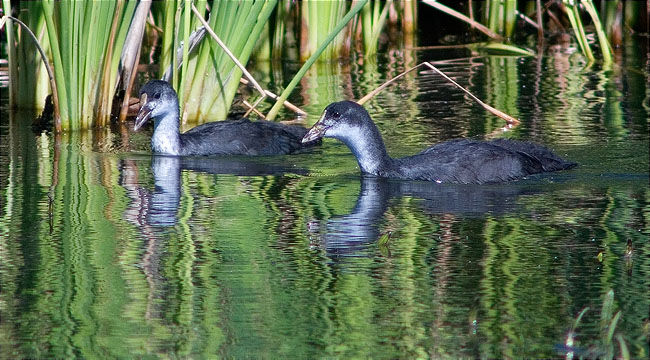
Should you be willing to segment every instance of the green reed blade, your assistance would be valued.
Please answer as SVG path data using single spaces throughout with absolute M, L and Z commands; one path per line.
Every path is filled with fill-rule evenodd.
M 596 9 L 593 4 L 592 0 L 582 0 L 582 3 L 590 16 L 594 24 L 598 38 L 601 50 L 603 56 L 603 60 L 605 64 L 610 64 L 612 60 L 612 56 L 613 52 L 606 35 Z
M 506 39 L 510 39 L 513 35 L 516 23 L 516 19 L 517 1 L 515 0 L 505 0 L 504 7 L 504 34 Z
M 14 45 L 15 41 L 15 35 L 14 31 L 13 22 L 11 19 L 7 19 L 5 25 L 8 47 L 7 46 L 9 65 L 9 69 L 10 79 L 15 79 L 18 73 L 17 60 L 17 54 L 16 49 Z M 10 88 L 9 95 L 10 107 L 15 107 L 16 99 L 18 92 L 18 84 L 14 81 L 10 81 Z M 11 9 L 11 5 L 9 0 L 3 0 L 3 9 Z
M 158 77 L 162 78 L 164 72 L 173 62 L 172 58 L 174 50 L 174 38 L 173 33 L 174 13 L 176 6 L 176 0 L 164 1 L 164 7 L 161 11 L 163 15 L 163 21 L 162 25 L 164 33 L 162 35 L 162 43 L 159 64 L 160 67 Z
M 526 49 L 511 45 L 500 43 L 488 43 L 483 45 L 479 44 L 476 48 L 481 48 L 487 50 L 490 54 L 512 55 L 531 56 L 535 56 L 536 54 Z
M 364 7 L 361 12 L 362 27 L 362 31 L 364 42 L 364 48 L 367 49 L 370 47 L 370 42 L 372 31 L 372 23 L 371 4 L 369 1 Z
M 181 101 L 183 122 L 192 121 L 203 121 L 226 117 L 232 101 L 237 90 L 242 73 L 229 56 L 213 41 L 207 39 L 207 42 L 199 44 L 195 53 L 185 55 L 180 71 L 175 71 L 174 76 L 180 76 L 177 80 L 173 80 L 173 84 L 177 90 Z M 208 20 L 208 25 L 215 31 L 221 29 L 222 33 L 216 32 L 220 38 L 234 55 L 243 63 L 247 62 L 258 39 L 276 5 L 277 1 L 249 1 L 243 2 L 219 1 L 212 4 L 212 8 Z M 186 35 L 181 34 L 188 23 L 193 30 L 199 26 L 198 18 L 193 15 L 190 21 L 186 21 L 184 10 L 178 13 L 183 20 L 179 28 L 179 38 Z M 200 9 L 205 9 L 206 1 L 196 2 Z M 183 46 L 183 52 L 187 51 Z
M 210 45 L 206 39 L 199 46 L 197 51 L 196 60 L 193 64 L 194 68 L 192 71 L 193 76 L 189 79 L 188 94 L 185 98 L 180 98 L 182 102 L 184 109 L 189 105 L 186 99 L 194 99 L 199 97 L 203 92 L 203 85 L 206 78 L 205 76 L 201 76 L 198 74 L 205 74 L 207 71 L 208 60 L 210 53 Z M 214 28 L 216 24 L 216 17 L 211 12 L 208 21 L 209 25 Z M 206 1 L 196 2 L 197 9 L 204 9 Z
M 361 0 L 341 19 L 325 40 L 321 43 L 319 47 L 302 66 L 278 98 L 266 117 L 271 120 L 275 118 L 287 97 L 293 90 L 312 64 L 317 60 L 320 55 L 331 42 L 356 14 L 359 13 L 369 0 Z
M 60 121 L 55 125 L 58 133 L 62 130 L 70 128 L 70 118 L 67 91 L 65 87 L 58 84 L 63 84 L 66 80 L 64 76 L 64 72 L 62 64 L 61 53 L 59 46 L 59 41 L 56 35 L 56 28 L 54 22 L 54 1 L 50 0 L 45 0 L 43 3 L 43 7 L 45 15 L 46 25 L 52 54 L 54 71 L 60 107 Z
M 617 333 L 616 338 L 619 344 L 620 350 L 620 354 L 621 352 L 620 358 L 624 360 L 628 360 L 631 358 L 630 355 L 628 347 L 622 335 Z
M 595 59 L 587 41 L 583 26 L 580 17 L 577 7 L 573 2 L 568 0 L 564 0 L 564 3 L 567 9 L 567 15 L 569 19 L 573 29 L 582 52 L 587 58 L 589 62 L 593 62 Z
M 256 42 L 260 35 L 260 34 L 277 4 L 277 0 L 263 2 L 258 14 L 254 23 L 248 23 L 255 26 L 249 32 L 250 36 L 247 37 L 245 42 L 242 41 L 242 47 L 239 53 L 238 59 L 242 62 L 250 58 Z M 226 101 L 224 108 L 225 113 L 227 113 L 239 85 L 239 80 L 243 74 L 238 67 L 231 65 L 233 77 L 227 84 L 225 97 Z M 227 61 L 231 64 L 233 63 L 229 58 Z
M 188 45 L 183 47 L 180 84 L 177 90 L 179 99 L 184 99 L 185 87 L 182 85 L 186 83 L 185 79 L 187 74 L 187 72 L 189 55 L 188 51 L 189 49 Z M 183 44 L 188 44 L 190 32 L 191 8 L 191 1 L 186 1 L 184 2 L 182 30 L 183 38 Z
M 387 0 L 382 11 L 378 16 L 374 18 L 373 27 L 371 37 L 365 52 L 367 56 L 368 55 L 376 53 L 377 49 L 379 36 L 384 26 L 387 19 L 389 9 L 392 4 L 392 0 Z
M 501 7 L 500 0 L 488 0 L 488 4 L 485 6 L 488 10 L 488 28 L 492 31 L 496 33 L 500 33 L 499 28 L 499 15 Z
M 21 2 L 17 20 L 22 22 L 26 27 L 19 31 L 14 33 L 11 18 L 3 18 L 9 21 L 7 30 L 8 44 L 16 43 L 7 47 L 7 54 L 9 58 L 10 86 L 10 107 L 15 108 L 42 109 L 45 104 L 45 100 L 50 91 L 50 82 L 41 52 L 49 53 L 49 43 L 45 35 L 45 21 L 41 2 Z M 29 28 L 34 37 L 26 29 Z M 18 71 L 20 69 L 27 71 Z

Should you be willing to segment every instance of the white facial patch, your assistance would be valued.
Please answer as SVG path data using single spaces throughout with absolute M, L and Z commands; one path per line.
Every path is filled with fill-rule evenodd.
M 328 128 L 325 134 L 325 137 L 329 137 L 338 139 L 347 143 L 348 140 L 352 141 L 352 139 L 357 139 L 357 137 L 361 135 L 358 127 L 353 126 L 343 123 L 339 123 Z

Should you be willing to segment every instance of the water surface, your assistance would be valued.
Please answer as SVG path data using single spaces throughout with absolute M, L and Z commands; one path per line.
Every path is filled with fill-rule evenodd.
M 186 357 L 273 358 L 558 357 L 569 353 L 590 357 L 619 354 L 621 341 L 635 357 L 647 357 L 650 301 L 650 190 L 648 176 L 648 95 L 647 50 L 642 44 L 628 50 L 614 67 L 586 66 L 579 57 L 560 53 L 539 58 L 475 57 L 443 63 L 439 67 L 488 103 L 521 119 L 522 125 L 503 134 L 503 124 L 431 72 L 414 73 L 383 92 L 367 105 L 394 156 L 411 154 L 432 143 L 459 137 L 505 137 L 544 143 L 581 166 L 571 171 L 536 176 L 506 185 L 442 185 L 423 182 L 389 181 L 359 175 L 355 159 L 341 143 L 327 139 L 321 147 L 295 156 L 259 158 L 223 157 L 182 158 L 151 156 L 147 147 L 151 129 L 133 135 L 128 128 L 59 135 L 32 133 L 29 123 L 34 114 L 7 111 L 5 95 L 0 137 L 0 358 Z M 291 100 L 309 111 L 308 125 L 314 122 L 328 102 L 360 97 L 388 78 L 431 55 L 422 52 L 341 66 L 319 65 L 309 75 Z M 614 296 L 611 308 L 606 299 L 612 289 Z M 575 324 L 580 311 L 588 307 L 586 314 Z M 606 336 L 613 323 L 614 338 Z M 390 235 L 387 246 L 377 244 Z

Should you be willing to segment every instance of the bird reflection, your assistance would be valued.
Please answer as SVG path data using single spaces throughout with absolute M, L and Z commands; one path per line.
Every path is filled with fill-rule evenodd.
M 229 158 L 183 157 L 167 156 L 161 155 L 152 157 L 151 168 L 155 186 L 152 192 L 143 186 L 138 178 L 140 170 L 136 161 L 132 159 L 124 159 L 121 164 L 121 177 L 120 182 L 131 201 L 124 213 L 125 219 L 133 224 L 143 236 L 143 252 L 141 262 L 142 269 L 149 287 L 147 306 L 145 315 L 147 319 L 160 318 L 161 309 L 156 306 L 155 298 L 161 296 L 161 289 L 166 280 L 161 273 L 161 259 L 164 253 L 165 242 L 162 240 L 168 238 L 168 233 L 178 231 L 174 227 L 178 220 L 178 211 L 183 193 L 182 186 L 181 171 L 202 172 L 212 174 L 230 174 L 242 176 L 271 175 L 290 173 L 306 174 L 306 170 L 287 165 L 279 165 L 267 163 L 273 159 L 257 159 L 230 157 Z
M 180 203 L 181 191 L 180 160 L 178 157 L 166 156 L 154 156 L 151 165 L 155 186 L 154 190 L 149 201 L 149 210 L 147 214 L 147 224 L 155 226 L 174 226 L 177 220 L 177 213 Z
M 325 234 L 321 236 L 321 242 L 328 254 L 335 255 L 355 254 L 369 243 L 375 241 L 379 235 L 379 223 L 388 207 L 389 197 L 389 181 L 384 178 L 363 176 L 358 198 L 354 207 L 350 213 L 346 215 L 334 217 L 328 220 L 325 229 Z
M 439 184 L 428 182 L 391 180 L 372 176 L 362 176 L 359 194 L 355 205 L 350 214 L 329 218 L 323 226 L 309 226 L 312 238 L 317 237 L 329 256 L 361 256 L 361 251 L 380 237 L 380 225 L 391 202 L 404 197 L 411 197 L 424 213 L 444 215 L 445 219 L 455 216 L 470 217 L 485 216 L 485 214 L 500 214 L 514 211 L 517 207 L 516 200 L 518 196 L 535 191 L 530 187 L 510 184 L 506 185 L 483 185 Z
M 358 256 L 361 250 L 378 239 L 380 235 L 380 225 L 391 202 L 409 196 L 423 212 L 429 214 L 444 214 L 446 219 L 457 216 L 472 217 L 511 212 L 517 208 L 517 197 L 523 194 L 535 192 L 535 186 L 516 184 L 473 185 L 453 184 L 438 184 L 429 182 L 393 180 L 371 176 L 362 176 L 359 194 L 354 207 L 349 214 L 330 218 L 323 224 L 311 222 L 308 226 L 312 241 L 325 248 L 328 254 L 347 256 Z M 151 167 L 155 185 L 152 192 L 137 186 L 130 191 L 133 201 L 130 209 L 133 214 L 128 217 L 140 225 L 143 230 L 156 228 L 173 227 L 177 222 L 181 196 L 181 171 L 187 170 L 212 174 L 232 174 L 246 176 L 283 174 L 289 172 L 305 174 L 307 170 L 260 161 L 230 157 L 226 158 L 180 157 L 159 155 L 152 158 Z M 123 176 L 127 177 L 128 172 L 126 167 L 123 171 Z
M 182 157 L 158 155 L 152 157 L 151 167 L 155 185 L 154 191 L 146 195 L 147 199 L 137 203 L 146 203 L 145 207 L 141 209 L 140 218 L 144 217 L 147 225 L 162 227 L 174 226 L 177 221 L 181 195 L 181 171 L 190 171 L 211 174 L 229 174 L 239 176 L 255 176 L 272 175 L 289 173 L 306 174 L 306 170 L 288 165 L 280 165 L 267 163 L 264 159 L 250 159 L 235 157 L 217 157 L 213 158 L 199 157 Z

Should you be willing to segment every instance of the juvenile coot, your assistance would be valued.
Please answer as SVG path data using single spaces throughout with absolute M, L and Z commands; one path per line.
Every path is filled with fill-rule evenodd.
M 289 154 L 308 147 L 315 145 L 317 141 L 300 142 L 308 130 L 299 126 L 286 125 L 268 121 L 258 121 L 252 122 L 247 119 L 232 120 L 212 122 L 195 127 L 184 133 L 179 133 L 179 108 L 177 94 L 168 82 L 160 80 L 152 80 L 141 89 L 140 94 L 143 104 L 136 118 L 134 130 L 137 130 L 151 118 L 154 119 L 154 131 L 151 141 L 152 152 L 173 155 L 214 155 L 218 154 L 231 155 L 274 155 Z
M 502 139 L 490 141 L 480 141 L 461 139 L 437 144 L 415 155 L 397 159 L 391 158 L 387 153 L 381 135 L 366 110 L 356 102 L 343 101 L 330 104 L 325 110 L 321 118 L 303 138 L 303 142 L 309 142 L 324 137 L 335 138 L 345 143 L 356 156 L 361 172 L 388 178 L 433 181 L 441 183 L 496 183 L 518 179 L 531 174 L 569 169 L 577 164 L 565 161 L 543 146 L 536 144 Z

